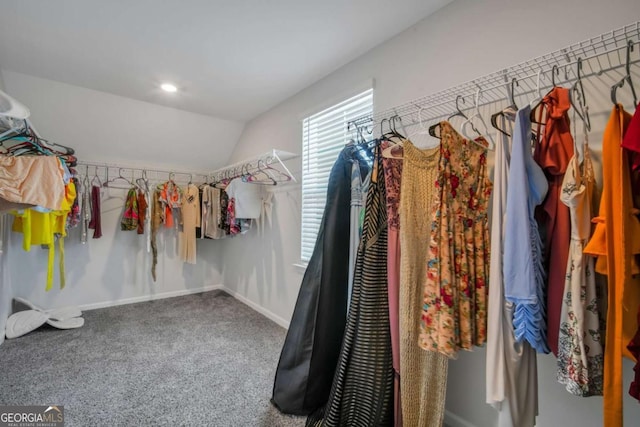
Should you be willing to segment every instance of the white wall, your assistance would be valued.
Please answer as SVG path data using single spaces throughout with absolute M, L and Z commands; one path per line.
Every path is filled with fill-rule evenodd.
M 192 171 L 211 170 L 227 161 L 233 143 L 242 130 L 242 124 L 230 122 L 25 75 L 4 71 L 3 75 L 7 92 L 30 108 L 34 125 L 44 137 L 75 148 L 79 159 Z M 45 292 L 47 251 L 35 246 L 28 254 L 21 249 L 22 234 L 9 233 L 5 253 L 0 262 L 0 326 L 3 330 L 11 298 L 17 296 L 24 297 L 43 307 L 58 307 L 68 305 L 96 307 L 118 302 L 129 302 L 201 290 L 221 283 L 221 242 L 206 240 L 197 242 L 198 257 L 196 266 L 182 263 L 177 256 L 177 233 L 174 229 L 160 230 L 159 235 L 158 281 L 154 283 L 150 275 L 151 255 L 146 252 L 144 238 L 133 232 L 121 232 L 119 223 L 124 204 L 125 190 L 105 189 L 102 198 L 102 239 L 90 239 L 86 245 L 80 244 L 79 229 L 73 229 L 65 242 L 66 274 L 67 282 L 65 290 L 58 289 L 57 248 L 53 291 Z M 225 143 L 218 143 L 215 150 L 210 150 L 217 137 L 222 137 Z
M 543 0 L 535 2 L 524 0 L 458 0 L 389 41 L 381 45 L 252 121 L 247 125 L 231 158 L 234 162 L 273 147 L 301 153 L 301 118 L 347 96 L 369 79 L 375 79 L 375 109 L 381 110 L 434 92 L 622 26 L 640 18 L 640 3 L 635 0 L 616 0 L 596 3 L 577 0 Z M 273 228 L 260 237 L 255 233 L 224 242 L 224 285 L 286 322 L 291 318 L 303 272 L 292 265 L 299 260 L 300 232 L 300 190 L 298 186 L 281 187 L 275 198 L 275 211 Z M 496 412 L 484 403 L 485 352 L 481 349 L 451 362 L 447 402 L 448 410 L 470 425 L 495 426 Z M 554 359 L 550 356 L 540 357 L 540 426 L 568 426 L 599 425 L 602 417 L 602 398 L 579 399 L 571 396 L 555 381 Z M 639 419 L 640 411 L 636 401 L 625 398 L 627 420 Z M 591 111 L 601 125 L 608 114 L 608 106 L 601 111 Z M 632 376 L 630 364 L 625 364 L 626 379 Z M 300 171 L 299 158 L 294 169 Z

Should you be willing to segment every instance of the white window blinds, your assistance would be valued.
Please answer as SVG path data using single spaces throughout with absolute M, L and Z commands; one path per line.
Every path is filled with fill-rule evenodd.
M 348 122 L 366 114 L 373 114 L 373 88 L 357 95 L 309 117 L 303 120 L 302 215 L 301 246 L 301 260 L 305 263 L 309 261 L 313 251 L 324 211 L 329 175 L 332 167 L 342 149 L 351 138 L 347 130 Z

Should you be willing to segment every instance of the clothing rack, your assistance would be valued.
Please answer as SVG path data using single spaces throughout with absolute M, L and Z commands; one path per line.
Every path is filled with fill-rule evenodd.
M 380 123 L 384 119 L 399 116 L 403 125 L 410 125 L 441 120 L 456 111 L 456 97 L 460 100 L 460 109 L 467 110 L 475 107 L 475 99 L 480 91 L 478 106 L 482 107 L 491 104 L 507 101 L 511 95 L 512 79 L 516 79 L 515 96 L 532 95 L 540 90 L 543 96 L 553 85 L 552 80 L 558 85 L 577 81 L 578 62 L 582 62 L 581 79 L 597 76 L 622 68 L 626 65 L 626 50 L 629 39 L 633 42 L 634 50 L 630 64 L 639 63 L 640 21 L 633 23 L 563 48 L 438 92 L 376 113 L 362 116 L 350 122 L 350 127 L 354 125 L 358 131 Z
M 289 177 L 289 182 L 298 182 L 294 176 L 284 164 L 285 160 L 286 161 L 300 156 L 290 152 L 274 149 L 270 151 L 258 156 L 229 165 L 215 171 L 211 175 L 214 183 L 241 177 L 264 169 L 273 165 L 278 168 L 277 171 Z
M 183 171 L 164 169 L 156 169 L 120 164 L 91 162 L 79 161 L 76 170 L 81 177 L 87 176 L 90 180 L 96 176 L 101 179 L 103 183 L 112 178 L 120 176 L 133 182 L 141 178 L 147 178 L 149 182 L 156 183 L 172 180 L 179 184 L 186 184 L 190 182 L 197 183 L 210 182 L 211 176 L 207 172 L 197 171 Z

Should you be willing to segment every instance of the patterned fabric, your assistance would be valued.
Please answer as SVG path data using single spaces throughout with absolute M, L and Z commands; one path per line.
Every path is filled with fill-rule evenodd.
M 235 211 L 235 198 L 229 198 L 227 208 L 227 216 L 226 223 L 229 224 L 229 235 L 235 235 L 241 232 L 240 222 L 236 220 Z
M 230 234 L 230 224 L 228 221 L 228 213 L 229 199 L 228 195 L 225 191 L 221 189 L 220 192 L 220 213 L 218 227 L 223 230 L 226 235 Z
M 583 147 L 584 159 L 581 171 L 576 154 L 570 161 L 563 181 L 561 201 L 570 208 L 571 220 L 571 237 L 569 257 L 566 269 L 566 277 L 559 335 L 557 361 L 558 365 L 557 378 L 571 394 L 583 397 L 602 394 L 603 380 L 603 349 L 600 333 L 600 323 L 593 257 L 583 254 L 583 249 L 590 235 L 591 229 L 591 213 L 592 193 L 595 179 L 587 143 Z
M 400 246 L 399 233 L 400 221 L 399 216 L 400 196 L 403 160 L 383 157 L 382 161 L 384 170 L 388 232 L 387 268 L 389 301 L 389 314 L 393 359 L 393 365 L 395 373 L 394 394 L 394 425 L 398 427 L 402 426 L 401 394 L 400 389 L 400 331 L 399 320 L 400 266 Z M 389 146 L 389 141 L 383 141 L 380 146 L 383 151 Z
M 138 191 L 137 199 L 138 205 L 138 217 L 137 230 L 137 234 L 144 234 L 144 231 L 146 220 L 148 204 L 146 200 L 144 192 Z
M 131 188 L 128 192 L 125 204 L 125 208 L 121 222 L 121 230 L 126 231 L 137 230 L 138 226 L 138 208 L 137 193 L 135 188 Z
M 74 228 L 78 226 L 81 222 L 80 201 L 81 197 L 76 197 L 69 213 L 67 217 L 67 229 Z M 75 177 L 71 179 L 80 194 L 80 181 Z
M 378 157 L 373 169 L 371 184 L 368 190 L 363 228 L 363 235 L 358 250 L 352 299 L 348 315 L 344 339 L 330 395 L 322 421 L 322 410 L 308 418 L 306 426 L 389 426 L 393 418 L 393 372 L 388 309 L 386 260 L 387 254 L 387 231 L 385 202 L 385 185 L 382 173 L 382 164 Z
M 158 230 L 164 221 L 164 209 L 161 201 L 160 200 L 160 191 L 153 191 L 151 210 L 151 238 L 152 262 L 151 271 L 154 282 L 156 281 L 156 269 L 158 257 L 157 241 L 156 239 Z
M 481 345 L 486 341 L 487 301 L 487 288 L 489 268 L 488 204 L 491 191 L 491 184 L 487 177 L 486 148 L 480 146 L 484 141 L 476 142 L 464 139 L 448 122 L 442 122 L 440 126 L 442 135 L 439 173 L 436 183 L 436 199 L 431 229 L 430 252 L 427 267 L 427 279 L 424 289 L 424 299 L 419 345 L 426 350 L 439 352 L 450 357 L 454 357 L 459 349 L 469 350 L 475 345 Z

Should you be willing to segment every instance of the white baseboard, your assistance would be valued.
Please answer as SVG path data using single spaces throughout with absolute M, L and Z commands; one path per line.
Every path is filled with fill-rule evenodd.
M 444 423 L 448 427 L 478 427 L 473 424 L 465 419 L 449 411 L 445 411 Z
M 236 292 L 234 292 L 223 286 L 222 290 L 239 301 L 243 303 L 264 316 L 288 330 L 290 322 L 268 310 L 256 303 L 248 299 L 242 295 Z
M 183 296 L 216 290 L 221 290 L 223 291 L 284 328 L 288 329 L 290 322 L 250 300 L 238 293 L 230 290 L 222 284 L 216 284 L 194 289 L 187 289 L 171 291 L 154 294 L 109 301 L 87 304 L 78 307 L 82 310 L 90 310 L 143 302 L 167 298 Z
M 78 306 L 82 310 L 90 310 L 135 303 L 144 302 L 155 300 L 194 294 L 216 290 L 223 290 L 224 286 L 220 283 L 215 285 L 210 285 L 194 289 L 185 289 L 165 292 L 154 294 L 109 301 L 107 301 L 89 304 Z

